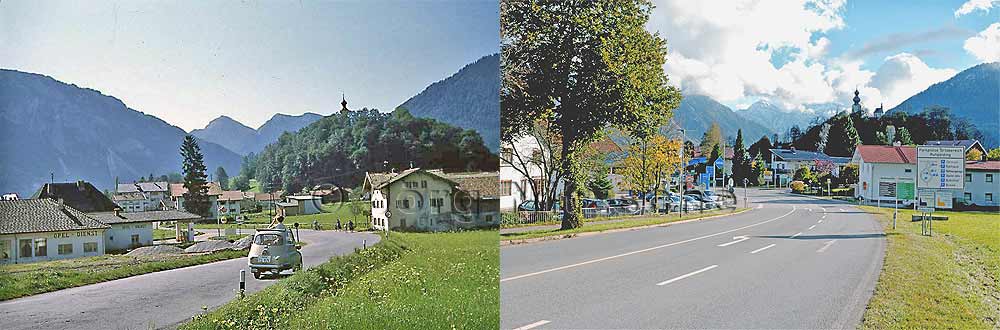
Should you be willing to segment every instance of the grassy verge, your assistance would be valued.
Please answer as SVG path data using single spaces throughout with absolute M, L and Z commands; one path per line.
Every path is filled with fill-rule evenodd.
M 176 238 L 175 231 L 176 230 L 162 229 L 153 229 L 153 240 L 159 240 L 172 239 Z
M 176 255 L 142 256 L 111 255 L 21 264 L 0 265 L 0 301 L 123 278 L 142 274 L 190 266 L 246 256 L 248 252 L 227 250 L 204 255 Z
M 577 234 L 591 232 L 595 232 L 663 224 L 685 220 L 701 218 L 718 215 L 734 213 L 745 210 L 747 208 L 739 208 L 734 210 L 730 209 L 715 210 L 702 213 L 689 213 L 682 216 L 672 215 L 660 215 L 644 217 L 638 217 L 627 220 L 615 222 L 597 223 L 586 224 L 581 227 L 569 230 L 551 229 L 542 229 L 522 232 L 501 234 L 501 240 L 516 240 Z
M 1000 328 L 1000 214 L 980 212 L 936 212 L 935 215 L 948 215 L 948 221 L 933 221 L 934 237 L 920 235 L 920 222 L 910 222 L 913 210 L 901 210 L 897 219 L 897 230 L 891 230 L 892 209 L 861 206 L 868 212 L 879 214 L 888 238 L 886 257 L 875 292 L 865 312 L 862 329 L 930 329 L 934 328 L 979 329 Z
M 496 231 L 473 231 L 456 233 L 392 233 L 391 237 L 366 250 L 351 255 L 333 258 L 329 262 L 292 276 L 257 293 L 232 302 L 185 325 L 181 329 L 434 329 L 450 328 L 469 329 L 495 328 L 499 322 L 499 254 Z

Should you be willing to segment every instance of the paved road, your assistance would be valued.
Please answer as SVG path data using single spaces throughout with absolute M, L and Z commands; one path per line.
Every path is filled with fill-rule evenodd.
M 750 192 L 751 211 L 735 215 L 677 225 L 502 247 L 501 254 L 501 328 L 508 329 L 730 328 L 854 328 L 860 320 L 880 271 L 885 247 L 884 236 L 876 219 L 847 204 L 763 190 Z
M 0 329 L 8 330 L 21 329 L 128 329 L 173 328 L 201 311 L 203 306 L 213 309 L 233 299 L 238 285 L 239 269 L 247 269 L 247 292 L 256 292 L 275 282 L 275 278 L 255 280 L 247 267 L 245 257 L 219 262 L 137 276 L 12 300 L 0 303 Z M 355 247 L 360 247 L 365 239 L 370 246 L 378 241 L 380 236 L 368 233 L 348 233 L 342 232 L 301 230 L 301 239 L 309 243 L 302 250 L 305 268 L 326 262 L 331 256 L 352 253 Z

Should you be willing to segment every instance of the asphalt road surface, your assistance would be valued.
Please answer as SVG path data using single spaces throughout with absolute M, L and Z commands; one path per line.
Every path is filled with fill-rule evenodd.
M 860 321 L 880 271 L 885 249 L 884 235 L 876 219 L 846 203 L 797 196 L 774 190 L 750 190 L 751 210 L 740 214 L 669 226 L 501 247 L 501 328 L 508 329 L 734 328 L 855 328 Z
M 257 292 L 281 278 L 269 278 L 255 280 L 247 266 L 246 257 L 212 263 L 153 273 L 42 294 L 8 301 L 0 303 L 0 329 L 8 330 L 23 329 L 127 329 L 174 328 L 202 311 L 203 306 L 213 309 L 230 301 L 235 297 L 238 287 L 239 269 L 246 269 L 246 288 L 248 293 Z M 361 247 L 364 239 L 370 245 L 376 243 L 381 237 L 370 233 L 348 233 L 342 232 L 301 230 L 301 240 L 308 242 L 302 249 L 304 267 L 311 267 L 327 261 L 332 256 L 352 253 L 355 247 Z

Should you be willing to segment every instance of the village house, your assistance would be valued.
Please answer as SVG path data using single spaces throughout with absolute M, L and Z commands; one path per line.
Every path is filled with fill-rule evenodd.
M 279 215 L 289 216 L 298 215 L 308 215 L 321 213 L 322 200 L 320 196 L 304 195 L 299 195 L 297 196 L 287 196 L 285 202 L 280 202 L 276 203 Z
M 895 194 L 897 182 L 915 183 L 915 178 L 917 159 L 917 151 L 915 147 L 909 146 L 860 145 L 856 148 L 850 163 L 857 164 L 859 173 L 858 182 L 855 188 L 854 197 L 874 202 L 892 202 L 896 200 Z M 905 203 L 911 203 L 913 199 L 899 201 Z
M 396 173 L 367 173 L 362 189 L 370 202 L 372 213 L 371 222 L 372 228 L 382 230 L 399 230 L 435 231 L 494 226 L 499 222 L 500 199 L 503 193 L 495 188 L 499 173 L 453 173 L 447 174 L 439 170 L 424 170 L 417 167 Z
M 1000 200 L 998 200 L 1000 192 L 1000 161 L 967 161 L 965 168 L 965 176 L 964 191 L 962 197 L 964 204 L 976 207 L 985 207 L 997 212 L 1000 205 Z
M 111 227 L 100 222 L 87 214 L 67 205 L 63 202 L 45 198 L 39 199 L 15 200 L 0 200 L 0 264 L 13 263 L 22 263 L 101 255 L 105 253 L 104 234 Z
M 822 172 L 828 172 L 835 177 L 839 177 L 839 171 L 850 162 L 850 158 L 844 157 L 832 157 L 820 152 L 799 150 L 793 147 L 789 149 L 769 149 L 771 155 L 771 159 L 769 167 L 772 171 L 774 176 L 773 181 L 780 186 L 787 186 L 793 179 L 796 170 L 803 167 L 808 167 L 813 173 Z
M 349 200 L 351 191 L 351 189 L 337 186 L 333 184 L 321 184 L 313 187 L 309 195 L 321 197 L 323 203 L 345 202 Z
M 978 140 L 932 140 L 927 142 L 923 145 L 940 146 L 961 146 L 966 149 L 963 151 L 967 154 L 974 149 L 979 151 L 982 156 L 980 160 L 985 160 L 986 154 L 987 156 L 987 151 Z
M 98 189 L 88 182 L 80 181 L 65 183 L 46 183 L 37 191 L 32 195 L 31 199 L 43 199 L 62 200 L 68 205 L 74 209 L 85 213 L 98 212 L 111 212 L 120 207 L 114 203 Z
M 259 207 L 263 210 L 268 210 L 276 208 L 276 203 L 283 201 L 284 191 L 275 191 L 277 192 L 265 193 L 254 193 L 254 199 Z
M 219 195 L 218 200 L 219 208 L 218 213 L 223 217 L 234 218 L 240 215 L 243 209 L 244 193 L 240 191 L 223 191 L 221 195 Z
M 209 210 L 210 214 L 209 219 L 218 219 L 219 215 L 219 198 L 223 192 L 221 185 L 217 182 L 207 182 L 208 189 L 207 194 L 210 205 Z M 183 185 L 182 183 L 171 183 L 169 186 L 170 195 L 173 209 L 182 210 L 186 210 L 184 207 L 184 195 L 189 191 Z
M 513 210 L 524 201 L 534 199 L 534 192 L 529 180 L 535 180 L 536 186 L 543 187 L 543 169 L 539 163 L 530 161 L 534 157 L 545 157 L 536 139 L 531 136 L 524 136 L 509 144 L 505 143 L 500 152 L 499 189 L 501 210 Z
M 160 222 L 177 222 L 181 227 L 186 228 L 184 224 L 202 218 L 196 214 L 175 210 L 155 210 L 153 211 L 129 212 L 107 212 L 89 213 L 88 215 L 100 222 L 111 226 L 104 234 L 104 246 L 107 251 L 118 251 L 153 245 L 153 231 Z
M 155 210 L 161 210 L 170 200 L 169 183 L 161 181 L 159 182 L 144 182 L 120 183 L 116 185 L 116 190 L 112 199 L 120 206 L 124 212 L 133 212 Z

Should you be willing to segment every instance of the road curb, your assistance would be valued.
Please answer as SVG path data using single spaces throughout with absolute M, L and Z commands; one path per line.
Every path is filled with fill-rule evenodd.
M 665 223 L 626 228 L 612 229 L 601 231 L 578 233 L 574 234 L 558 235 L 524 239 L 500 240 L 500 247 L 508 246 L 535 243 L 539 242 L 565 239 L 611 233 L 659 227 L 665 227 L 673 225 L 686 223 L 710 219 L 741 214 L 754 209 L 752 208 L 745 208 L 745 209 L 729 213 L 713 215 L 709 216 Z

